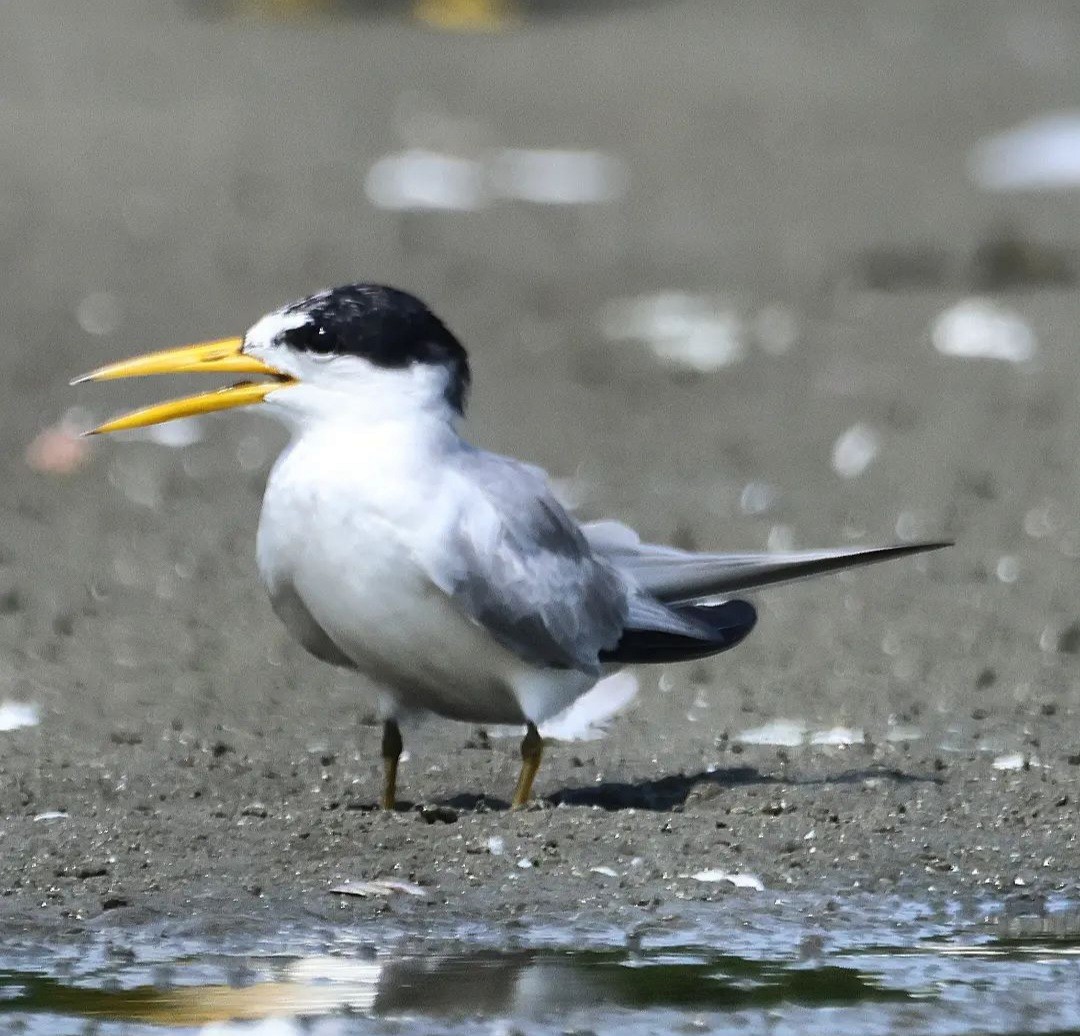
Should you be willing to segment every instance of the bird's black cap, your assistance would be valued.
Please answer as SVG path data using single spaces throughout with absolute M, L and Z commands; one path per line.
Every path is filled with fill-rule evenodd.
M 470 381 L 470 372 L 466 350 L 444 324 L 415 296 L 395 288 L 376 284 L 356 283 L 321 292 L 285 307 L 284 314 L 306 314 L 310 321 L 281 333 L 281 342 L 299 351 L 325 356 L 346 355 L 358 356 L 381 368 L 402 369 L 418 363 L 445 366 L 448 371 L 447 401 L 462 414 Z

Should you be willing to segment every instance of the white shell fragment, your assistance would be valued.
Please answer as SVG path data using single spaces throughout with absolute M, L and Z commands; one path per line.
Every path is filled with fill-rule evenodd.
M 738 363 L 745 355 L 744 330 L 742 319 L 718 297 L 671 291 L 612 301 L 604 308 L 600 320 L 602 332 L 611 341 L 640 341 L 661 361 L 671 366 L 701 373 L 712 373 Z
M 827 730 L 817 731 L 812 735 L 810 743 L 817 746 L 845 747 L 857 744 L 862 744 L 865 740 L 865 731 L 858 728 L 849 728 L 837 726 Z
M 849 428 L 838 437 L 833 446 L 832 455 L 832 466 L 835 472 L 843 478 L 852 479 L 864 473 L 879 453 L 881 446 L 880 435 L 868 425 L 857 423 Z
M 1080 187 L 1080 112 L 1063 112 L 1030 120 L 1013 129 L 982 141 L 972 152 L 969 163 L 972 179 L 982 188 L 990 191 L 1057 190 Z
M 759 516 L 766 513 L 775 505 L 781 494 L 776 487 L 765 482 L 753 481 L 745 485 L 740 496 L 740 508 L 743 513 L 750 516 Z
M 575 205 L 600 204 L 615 201 L 626 193 L 629 181 L 628 169 L 621 159 L 595 150 L 498 148 L 473 157 L 422 147 L 415 147 L 382 156 L 369 169 L 364 188 L 370 201 L 379 208 L 394 211 L 447 211 L 470 212 L 482 209 L 501 197 L 541 205 Z
M 626 194 L 629 178 L 627 168 L 621 160 L 597 151 L 554 149 L 505 149 L 497 153 L 492 164 L 491 177 L 494 190 L 502 196 L 544 205 L 574 205 L 608 203 Z
M 1030 361 L 1037 353 L 1037 338 L 1027 322 L 1016 312 L 991 300 L 974 297 L 962 301 L 941 313 L 935 321 L 931 330 L 931 338 L 934 346 L 941 354 L 963 358 L 980 358 L 1021 364 Z
M 1028 756 L 1020 752 L 997 755 L 992 764 L 994 769 L 1001 771 L 1018 771 L 1031 768 L 1037 768 L 1041 766 L 1041 762 L 1037 756 Z
M 708 869 L 695 873 L 691 877 L 695 880 L 707 883 L 714 883 L 727 882 L 739 888 L 747 888 L 761 892 L 765 891 L 765 887 L 761 879 L 751 874 L 739 873 L 731 873 L 716 869 Z
M 369 898 L 387 897 L 397 894 L 403 894 L 419 898 L 429 898 L 429 891 L 411 882 L 399 879 L 379 879 L 367 881 L 347 879 L 346 881 L 330 889 L 331 893 Z
M 755 728 L 747 729 L 736 735 L 735 741 L 746 744 L 792 747 L 800 746 L 805 742 L 808 732 L 807 724 L 799 720 L 777 719 Z
M 365 188 L 369 199 L 377 207 L 390 210 L 473 211 L 482 208 L 488 201 L 483 169 L 479 162 L 458 156 L 419 148 L 414 148 L 395 154 L 389 154 L 377 160 L 368 172 Z
M 204 422 L 196 417 L 188 417 L 148 427 L 145 431 L 145 438 L 157 444 L 176 449 L 182 449 L 200 442 L 204 437 Z
M 40 709 L 35 703 L 10 701 L 6 700 L 0 703 L 0 732 L 4 732 L 38 725 L 40 721 Z
M 1020 562 L 1016 556 L 1006 555 L 999 558 L 995 571 L 999 581 L 1006 584 L 1012 584 L 1016 582 L 1020 574 Z

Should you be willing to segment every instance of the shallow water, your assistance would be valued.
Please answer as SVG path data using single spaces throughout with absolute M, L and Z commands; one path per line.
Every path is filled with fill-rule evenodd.
M 761 910 L 742 898 L 733 900 L 728 922 L 715 915 L 625 934 L 529 928 L 511 935 L 492 929 L 450 939 L 444 931 L 421 936 L 388 923 L 382 942 L 378 930 L 348 928 L 304 934 L 296 930 L 246 943 L 169 937 L 161 932 L 101 933 L 85 945 L 57 951 L 28 942 L 0 956 L 0 1025 L 6 1031 L 34 1034 L 96 1033 L 314 1034 L 376 1033 L 608 1031 L 616 1025 L 626 1033 L 735 1030 L 811 1033 L 947 1032 L 1044 1033 L 1074 1031 L 1080 1024 L 1080 913 L 1066 903 L 1030 903 L 1031 915 L 999 904 L 929 906 L 884 899 L 842 908 L 830 903 L 773 903 Z

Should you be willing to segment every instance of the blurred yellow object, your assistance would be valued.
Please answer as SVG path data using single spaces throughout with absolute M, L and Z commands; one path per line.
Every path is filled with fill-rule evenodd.
M 241 13 L 251 13 L 275 17 L 286 17 L 298 14 L 320 11 L 330 9 L 333 0 L 239 0 L 236 6 Z
M 416 19 L 433 28 L 452 31 L 477 31 L 494 32 L 504 28 L 511 22 L 511 0 L 415 0 L 412 13 Z

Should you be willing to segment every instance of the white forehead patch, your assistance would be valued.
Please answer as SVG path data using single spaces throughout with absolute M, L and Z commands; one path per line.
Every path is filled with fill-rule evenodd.
M 267 314 L 250 327 L 245 336 L 245 342 L 248 347 L 256 350 L 272 346 L 279 335 L 286 331 L 300 327 L 313 322 L 311 314 L 302 310 L 289 313 L 283 308 Z

